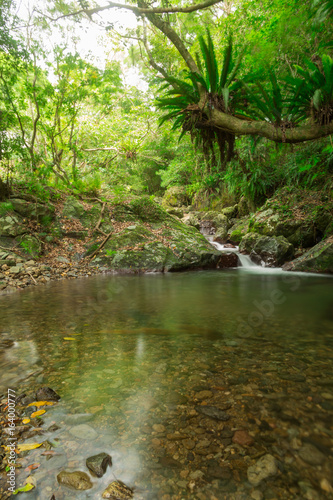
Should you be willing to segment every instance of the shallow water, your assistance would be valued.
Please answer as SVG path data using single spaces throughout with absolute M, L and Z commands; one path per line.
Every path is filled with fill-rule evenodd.
M 115 477 L 135 488 L 135 498 L 169 499 L 194 498 L 232 498 L 238 492 L 248 499 L 253 487 L 247 482 L 246 471 L 257 455 L 271 453 L 280 460 L 280 470 L 276 476 L 258 487 L 266 496 L 271 489 L 278 498 L 302 498 L 307 488 L 318 490 L 319 498 L 327 498 L 319 483 L 323 478 L 330 477 L 332 462 L 333 370 L 333 279 L 324 276 L 302 275 L 250 268 L 225 271 L 207 271 L 176 274 L 132 276 L 97 276 L 86 279 L 57 282 L 11 295 L 0 296 L 1 333 L 16 341 L 15 347 L 6 350 L 2 362 L 2 389 L 15 386 L 20 393 L 18 378 L 40 370 L 37 381 L 52 388 L 61 395 L 61 401 L 43 416 L 46 427 L 55 421 L 60 427 L 58 431 L 38 437 L 37 441 L 52 440 L 57 446 L 57 455 L 48 460 L 37 449 L 26 456 L 26 463 L 41 462 L 41 467 L 36 471 L 37 489 L 20 497 L 47 499 L 54 493 L 56 500 L 75 498 L 99 498 L 102 491 Z M 111 453 L 114 465 L 102 479 L 94 479 L 94 488 L 84 492 L 71 491 L 56 483 L 56 476 L 61 469 L 85 470 L 85 458 L 103 451 Z M 298 468 L 299 450 L 309 436 L 321 439 L 325 461 L 319 466 L 308 464 Z M 194 408 L 203 404 L 220 407 L 227 401 L 230 405 L 230 421 L 223 423 L 200 415 Z M 223 436 L 223 427 L 232 433 L 237 429 L 247 429 L 254 438 L 254 444 L 248 447 L 229 442 Z M 97 432 L 96 436 L 72 435 L 73 429 L 81 420 L 67 415 L 92 413 L 85 425 Z M 228 466 L 233 474 L 227 479 L 215 477 L 210 468 L 214 464 L 220 467 Z M 174 432 L 179 432 L 183 439 L 175 439 Z M 277 401 L 280 409 L 271 404 Z

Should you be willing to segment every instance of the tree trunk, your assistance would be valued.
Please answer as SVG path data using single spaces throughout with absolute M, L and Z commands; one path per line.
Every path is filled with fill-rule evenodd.
M 8 199 L 9 196 L 11 191 L 7 181 L 6 183 L 4 183 L 0 176 L 0 201 L 4 201 L 4 200 Z

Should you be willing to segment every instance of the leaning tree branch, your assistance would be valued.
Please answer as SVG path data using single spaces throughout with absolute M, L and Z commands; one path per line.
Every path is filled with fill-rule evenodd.
M 213 109 L 209 120 L 204 123 L 205 126 L 215 127 L 238 136 L 245 135 L 257 135 L 279 143 L 298 143 L 318 139 L 333 134 L 333 122 L 326 125 L 313 124 L 300 126 L 293 128 L 283 129 L 265 121 L 246 121 Z
M 188 13 L 207 8 L 215 4 L 222 2 L 224 0 L 205 0 L 207 1 L 196 4 L 183 7 L 167 7 L 153 8 L 146 6 L 148 5 L 138 7 L 130 5 L 127 5 L 115 2 L 109 2 L 108 5 L 102 7 L 98 7 L 91 9 L 82 9 L 78 11 L 62 15 L 55 18 L 48 16 L 43 13 L 38 11 L 42 15 L 53 21 L 57 21 L 64 18 L 76 16 L 84 14 L 88 16 L 89 18 L 93 15 L 112 8 L 117 8 L 124 9 L 132 11 L 136 15 L 146 14 L 153 13 L 157 14 L 170 13 Z

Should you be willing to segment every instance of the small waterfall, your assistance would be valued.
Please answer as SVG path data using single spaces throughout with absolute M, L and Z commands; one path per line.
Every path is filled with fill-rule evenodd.
M 227 244 L 227 245 L 222 244 L 213 241 L 213 236 L 211 236 L 207 238 L 213 246 L 218 250 L 222 252 L 232 252 L 236 253 L 240 264 L 240 267 L 247 268 L 253 268 L 257 267 L 258 268 L 262 268 L 262 266 L 259 266 L 252 261 L 250 257 L 250 256 L 239 253 L 239 247 L 237 246 L 232 247 Z
M 250 256 L 238 253 L 238 258 L 242 267 L 246 268 L 247 267 L 261 267 L 263 266 L 259 266 L 252 261 L 250 257 Z

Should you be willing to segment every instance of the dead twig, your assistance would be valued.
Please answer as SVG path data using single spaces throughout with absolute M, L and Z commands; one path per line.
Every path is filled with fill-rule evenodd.
M 37 282 L 34 278 L 31 273 L 27 272 L 27 273 L 31 278 L 36 285 L 37 285 Z
M 93 252 L 91 256 L 89 256 L 89 260 L 92 260 L 95 255 L 102 249 L 111 236 L 113 232 L 112 230 L 106 237 L 98 248 Z

